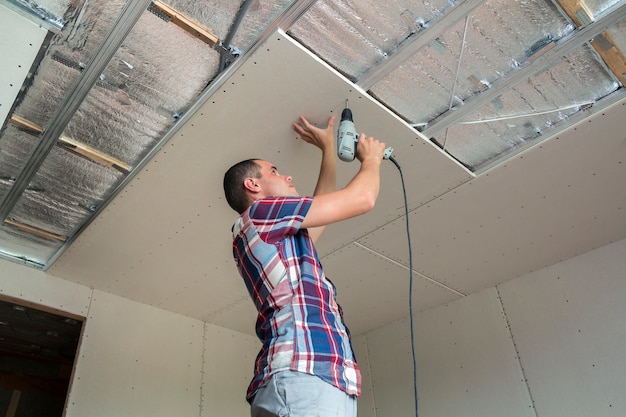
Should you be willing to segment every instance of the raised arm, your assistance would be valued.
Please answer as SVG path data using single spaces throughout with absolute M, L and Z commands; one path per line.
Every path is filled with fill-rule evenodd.
M 372 137 L 367 137 L 361 133 L 357 147 L 357 157 L 361 164 L 359 171 L 346 187 L 340 190 L 316 196 L 303 223 L 303 227 L 312 228 L 323 226 L 363 214 L 371 210 L 374 206 L 379 193 L 380 185 L 380 166 L 383 159 L 385 144 Z
M 334 116 L 331 116 L 325 129 L 318 128 L 310 124 L 306 118 L 300 116 L 300 123 L 294 123 L 293 128 L 301 137 L 305 141 L 319 148 L 322 152 L 321 164 L 317 183 L 314 192 L 314 196 L 316 197 L 336 191 L 336 167 L 335 148 L 334 125 Z M 317 241 L 325 229 L 326 224 L 321 224 L 318 226 L 312 226 L 308 227 L 310 236 L 315 243 Z

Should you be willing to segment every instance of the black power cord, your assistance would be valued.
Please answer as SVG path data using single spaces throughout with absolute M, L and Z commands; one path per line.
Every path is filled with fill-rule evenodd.
M 415 416 L 418 417 L 418 405 L 417 382 L 417 370 L 415 348 L 413 316 L 413 265 L 411 241 L 409 223 L 409 219 L 408 204 L 404 179 L 402 170 L 399 164 L 393 156 L 389 156 L 389 160 L 397 167 L 400 174 L 404 199 L 406 226 L 406 230 L 408 243 L 409 257 L 409 273 L 410 277 L 409 284 L 409 304 L 411 347 L 413 366 L 413 382 L 414 392 L 415 412 Z

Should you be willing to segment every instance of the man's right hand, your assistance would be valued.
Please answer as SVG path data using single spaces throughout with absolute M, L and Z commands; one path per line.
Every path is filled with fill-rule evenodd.
M 337 191 L 320 195 L 316 195 L 302 225 L 303 228 L 309 228 L 323 226 L 354 217 L 365 213 L 373 209 L 380 189 L 380 167 L 384 156 L 385 144 L 374 138 L 361 134 L 359 138 L 357 149 L 357 157 L 361 164 L 359 171 L 346 187 Z
M 378 140 L 372 137 L 368 137 L 363 133 L 361 133 L 358 140 L 357 149 L 357 159 L 362 163 L 367 160 L 377 161 L 378 163 L 382 162 L 384 155 L 385 148 L 385 143 Z

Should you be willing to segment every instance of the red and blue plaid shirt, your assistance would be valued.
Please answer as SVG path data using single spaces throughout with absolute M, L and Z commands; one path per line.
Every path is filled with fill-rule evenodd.
M 246 397 L 250 402 L 258 388 L 264 384 L 272 374 L 285 369 L 315 375 L 351 395 L 360 395 L 361 377 L 351 345 L 349 331 L 343 321 L 341 307 L 337 304 L 335 287 L 324 274 L 313 243 L 306 230 L 300 227 L 312 203 L 312 197 L 274 197 L 257 200 L 238 218 L 233 228 L 233 254 L 239 272 L 258 311 L 256 333 L 263 344 L 255 363 L 255 375 L 248 389 Z

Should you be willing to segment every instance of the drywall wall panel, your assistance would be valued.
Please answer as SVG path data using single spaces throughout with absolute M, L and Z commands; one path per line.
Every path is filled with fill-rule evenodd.
M 482 416 L 535 417 L 531 401 L 496 290 L 492 288 L 437 308 L 416 315 L 414 324 L 417 371 L 419 413 L 422 417 L 435 416 Z M 413 371 L 411 349 L 410 327 L 407 319 L 393 324 L 367 334 L 376 409 L 376 416 L 414 416 Z
M 84 329 L 73 380 L 68 399 L 66 417 L 131 416 L 135 417 L 182 416 L 198 416 L 201 400 L 201 379 L 204 325 L 201 321 L 175 314 L 100 291 L 95 291 Z
M 202 392 L 202 408 L 201 417 L 246 416 L 250 414 L 249 405 L 245 399 L 247 388 L 253 376 L 254 362 L 261 346 L 258 338 L 206 323 L 205 344 L 203 359 Z
M 47 307 L 86 318 L 91 300 L 92 290 L 85 286 L 49 276 L 44 272 L 9 261 L 0 258 L 0 294 L 6 296 Z
M 374 417 L 390 416 L 399 417 L 407 417 L 415 415 L 414 407 L 412 361 L 410 339 L 410 328 L 407 321 L 399 321 L 365 334 L 368 354 L 369 375 L 371 380 L 372 400 L 373 409 L 370 415 Z
M 0 4 L 0 25 L 2 36 L 0 36 L 0 72 L 2 79 L 0 90 L 0 125 L 4 122 L 12 108 L 14 102 L 22 87 L 23 83 L 27 76 L 45 38 L 47 30 Z
M 352 344 L 355 356 L 361 372 L 362 381 L 361 396 L 358 400 L 357 405 L 359 417 L 376 417 L 375 410 L 373 387 L 370 372 L 370 368 L 369 354 L 367 346 L 367 340 L 364 335 L 356 336 L 353 335 L 352 340 Z
M 535 405 L 539 416 L 568 417 L 624 417 L 626 410 L 626 257 L 626 239 L 584 254 L 501 285 L 499 290 Z

